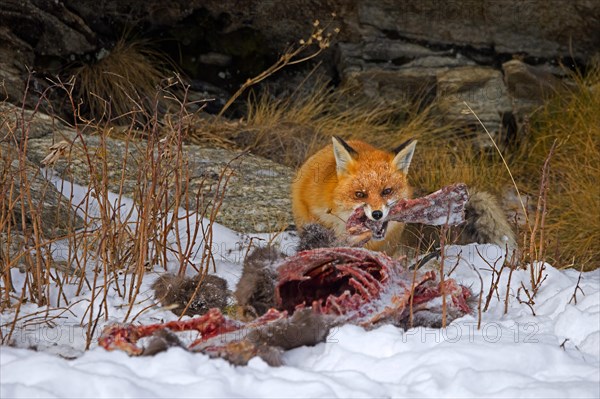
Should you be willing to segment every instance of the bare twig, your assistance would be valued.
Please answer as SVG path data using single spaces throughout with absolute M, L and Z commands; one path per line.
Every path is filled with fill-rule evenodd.
M 580 286 L 581 279 L 583 274 L 583 270 L 584 264 L 582 264 L 576 285 L 572 296 L 570 300 L 569 301 L 569 305 L 572 301 L 576 306 L 577 302 L 577 291 L 580 291 L 582 295 L 586 295 L 583 291 Z
M 324 50 L 330 46 L 332 33 L 328 31 L 331 24 L 331 22 L 324 27 L 320 27 L 320 23 L 318 20 L 313 23 L 313 31 L 307 40 L 300 40 L 296 47 L 290 47 L 273 65 L 254 77 L 249 79 L 232 95 L 219 112 L 218 117 L 222 116 L 224 113 L 246 89 L 260 82 L 287 66 L 304 62 L 316 57 Z M 312 52 L 306 55 L 304 52 L 316 46 Z M 339 29 L 335 28 L 332 32 L 338 33 Z

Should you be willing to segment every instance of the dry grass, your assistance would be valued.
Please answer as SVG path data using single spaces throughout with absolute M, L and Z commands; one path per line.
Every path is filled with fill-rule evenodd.
M 241 147 L 292 167 L 297 167 L 310 155 L 330 142 L 332 134 L 348 138 L 357 138 L 367 134 L 382 137 L 389 136 L 393 131 L 392 117 L 397 110 L 381 105 L 375 105 L 364 102 L 349 105 L 345 97 L 348 93 L 343 90 L 334 92 L 327 84 L 322 82 L 309 89 L 301 96 L 293 96 L 283 99 L 273 99 L 267 92 L 255 99 L 251 97 L 248 103 L 248 113 L 245 121 L 246 129 L 238 134 L 234 139 Z
M 585 76 L 573 74 L 577 87 L 573 92 L 556 96 L 533 117 L 531 130 L 522 151 L 521 159 L 517 167 L 520 180 L 529 192 L 535 192 L 539 183 L 540 171 L 546 157 L 555 141 L 556 145 L 550 165 L 548 200 L 548 212 L 546 218 L 547 253 L 550 261 L 556 267 L 583 266 L 584 271 L 600 267 L 600 197 L 598 187 L 600 180 L 600 111 L 600 62 L 596 63 Z
M 82 64 L 68 71 L 69 75 L 75 76 L 75 87 L 74 96 L 77 101 L 81 101 L 79 114 L 87 119 L 92 119 L 97 123 L 105 121 L 116 121 L 123 118 L 145 120 L 154 113 L 160 102 L 156 100 L 157 90 L 163 80 L 169 76 L 167 70 L 173 66 L 164 55 L 153 49 L 144 41 L 130 41 L 122 38 L 109 50 L 99 52 L 93 62 Z
M 190 131 L 189 140 L 195 143 L 215 142 L 214 137 L 221 137 L 221 146 L 234 147 L 249 151 L 288 166 L 297 167 L 302 164 L 307 157 L 330 142 L 332 134 L 344 137 L 361 137 L 366 131 L 375 136 L 383 137 L 391 135 L 393 124 L 390 119 L 399 111 L 390 107 L 376 106 L 366 103 L 349 105 L 345 99 L 347 92 L 338 90 L 334 91 L 324 81 L 303 91 L 302 95 L 295 95 L 282 99 L 276 99 L 266 92 L 257 97 L 251 95 L 248 101 L 246 117 L 240 121 L 230 122 L 215 118 Z
M 299 167 L 308 156 L 329 143 L 333 134 L 348 139 L 360 139 L 382 148 L 393 148 L 410 138 L 417 138 L 419 142 L 410 175 L 413 185 L 424 192 L 432 192 L 445 185 L 461 181 L 471 186 L 490 191 L 501 191 L 504 185 L 510 183 L 510 178 L 498 155 L 481 151 L 470 139 L 465 139 L 466 133 L 433 112 L 434 104 L 423 108 L 419 104 L 404 102 L 374 104 L 372 100 L 357 100 L 353 88 L 344 88 L 333 91 L 327 84 L 321 83 L 309 90 L 307 95 L 293 96 L 283 99 L 274 99 L 265 92 L 257 98 L 251 98 L 248 103 L 248 114 L 240 129 L 228 137 L 240 147 L 292 167 Z
M 421 138 L 409 174 L 409 178 L 413 186 L 422 193 L 429 193 L 449 184 L 464 182 L 471 188 L 480 191 L 488 191 L 500 196 L 510 187 L 511 181 L 510 176 L 503 164 L 499 154 L 481 149 L 472 143 L 469 138 L 460 138 L 453 134 L 437 135 L 425 134 Z

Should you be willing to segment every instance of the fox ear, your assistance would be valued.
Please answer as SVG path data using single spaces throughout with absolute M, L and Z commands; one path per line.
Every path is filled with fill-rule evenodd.
M 392 163 L 398 170 L 407 175 L 415 149 L 418 140 L 409 139 L 395 149 L 396 155 L 393 160 Z
M 347 169 L 348 164 L 352 161 L 357 154 L 357 152 L 344 141 L 344 140 L 337 136 L 332 136 L 333 146 L 333 150 L 336 162 L 336 167 L 338 175 L 345 173 Z

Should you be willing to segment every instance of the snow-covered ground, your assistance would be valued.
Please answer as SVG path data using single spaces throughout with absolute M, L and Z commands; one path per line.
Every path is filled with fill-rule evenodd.
M 488 310 L 482 314 L 481 328 L 477 329 L 477 314 L 458 319 L 444 329 L 416 328 L 406 331 L 387 325 L 368 332 L 357 326 L 348 325 L 332 330 L 326 342 L 313 347 L 300 347 L 284 354 L 284 367 L 271 367 L 256 357 L 246 366 L 233 366 L 223 360 L 174 348 L 153 357 L 132 357 L 120 352 L 108 352 L 93 344 L 90 350 L 84 351 L 87 326 L 81 324 L 90 301 L 89 291 L 71 300 L 67 311 L 64 306 L 49 310 L 50 323 L 40 323 L 36 312 L 47 310 L 26 303 L 20 310 L 20 315 L 32 315 L 22 319 L 13 333 L 13 346 L 0 346 L 0 397 L 393 397 L 600 397 L 600 270 L 581 274 L 574 270 L 558 270 L 547 264 L 546 276 L 532 306 L 520 302 L 516 297 L 520 286 L 530 287 L 528 270 L 514 270 L 508 287 L 508 272 L 503 273 Z M 492 272 L 483 257 L 490 263 L 502 256 L 500 248 L 489 245 L 449 247 L 446 270 L 452 269 L 461 258 L 451 276 L 479 293 L 483 282 L 484 302 L 492 280 Z M 226 279 L 232 291 L 241 273 L 242 244 L 249 238 L 217 225 L 214 240 L 217 246 L 216 272 Z M 163 270 L 157 266 L 153 272 L 147 274 L 132 314 L 138 315 L 136 322 L 152 323 L 177 319 L 173 314 L 152 304 L 150 285 Z M 122 321 L 127 310 L 123 300 L 112 289 L 106 299 L 110 323 Z M 295 237 L 280 234 L 278 241 L 286 248 L 293 247 Z M 4 336 L 15 314 L 0 314 Z M 16 283 L 24 279 L 16 269 L 13 276 Z M 505 297 L 509 289 L 509 306 L 505 315 Z M 81 188 L 75 188 L 75 197 L 81 196 Z M 99 335 L 101 324 L 94 333 Z

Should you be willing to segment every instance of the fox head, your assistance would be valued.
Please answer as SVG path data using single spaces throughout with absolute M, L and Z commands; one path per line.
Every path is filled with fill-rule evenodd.
M 412 193 L 407 180 L 407 173 L 418 141 L 410 139 L 391 152 L 383 151 L 368 146 L 368 150 L 361 147 L 358 151 L 339 137 L 333 137 L 333 150 L 336 162 L 337 182 L 333 195 L 336 203 L 346 210 L 352 211 L 360 206 L 364 206 L 365 214 L 372 220 L 379 220 L 386 217 L 391 206 L 401 199 L 409 198 Z

